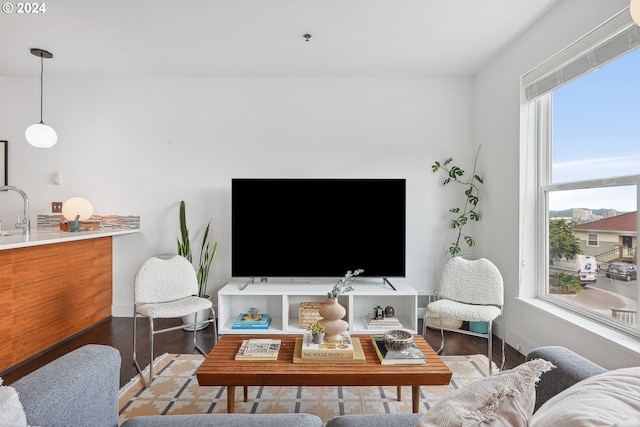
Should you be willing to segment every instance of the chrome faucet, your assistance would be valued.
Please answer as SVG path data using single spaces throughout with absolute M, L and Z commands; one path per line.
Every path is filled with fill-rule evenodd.
M 22 196 L 24 202 L 24 206 L 23 219 L 21 223 L 18 215 L 18 221 L 15 225 L 16 228 L 22 228 L 22 234 L 29 235 L 30 231 L 29 206 L 29 202 L 27 194 L 22 190 L 17 188 L 17 187 L 5 185 L 6 186 L 0 186 L 0 191 L 5 191 L 10 190 L 14 191 L 18 193 Z

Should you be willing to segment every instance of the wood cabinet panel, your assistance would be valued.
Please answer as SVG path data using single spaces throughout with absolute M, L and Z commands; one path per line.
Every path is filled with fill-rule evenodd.
M 112 299 L 112 237 L 100 238 L 21 248 L 0 251 L 0 372 L 35 355 L 110 316 Z

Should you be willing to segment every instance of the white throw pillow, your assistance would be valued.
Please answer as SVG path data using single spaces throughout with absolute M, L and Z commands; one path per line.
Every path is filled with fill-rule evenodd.
M 2 380 L 0 377 L 0 427 L 16 427 L 27 426 L 26 414 L 21 403 L 20 403 L 17 391 L 13 387 L 5 386 L 1 386 Z
M 531 426 L 544 426 L 553 425 L 589 427 L 594 426 L 640 426 L 640 366 L 609 371 L 586 379 L 577 383 L 545 402 L 532 417 Z
M 454 391 L 440 400 L 423 415 L 419 420 L 416 427 L 477 426 L 521 426 L 528 425 L 535 405 L 535 384 L 538 380 L 540 375 L 554 367 L 550 362 L 540 359 L 536 359 L 520 365 L 510 370 L 501 372 L 470 384 L 463 388 Z

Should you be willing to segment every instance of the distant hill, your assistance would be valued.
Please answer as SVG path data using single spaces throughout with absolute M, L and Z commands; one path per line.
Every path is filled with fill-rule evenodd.
M 616 212 L 616 216 L 627 212 L 622 212 L 611 209 L 602 208 L 598 209 L 584 208 L 572 208 L 568 209 L 555 211 L 549 211 L 549 218 L 560 217 L 572 217 L 573 210 L 576 209 L 591 210 L 594 215 L 598 215 L 603 216 L 608 212 Z

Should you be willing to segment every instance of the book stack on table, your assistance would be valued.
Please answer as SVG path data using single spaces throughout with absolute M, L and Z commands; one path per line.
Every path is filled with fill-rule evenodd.
M 342 333 L 340 340 L 326 340 L 322 343 L 318 344 L 312 342 L 310 334 L 306 334 L 301 338 L 297 338 L 294 353 L 294 363 L 365 363 L 366 360 L 359 339 L 350 337 L 349 333 Z
M 268 314 L 259 314 L 256 318 L 251 317 L 251 314 L 243 313 L 238 315 L 232 326 L 232 329 L 268 329 L 272 319 Z
M 248 339 L 243 341 L 238 351 L 235 356 L 235 360 L 277 360 L 279 349 L 281 344 L 281 340 L 267 339 Z
M 369 314 L 367 314 L 364 319 L 366 329 L 402 329 L 403 325 L 402 324 L 397 317 L 386 317 L 379 319 L 374 318 Z
M 371 337 L 377 354 L 381 364 L 386 365 L 417 364 L 426 364 L 426 357 L 414 342 L 410 347 L 405 350 L 399 351 L 392 351 L 387 349 L 384 343 L 383 334 L 373 334 Z

